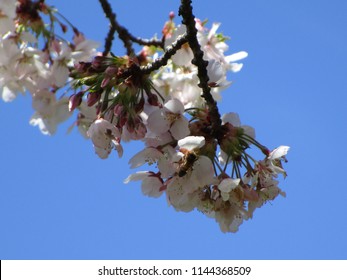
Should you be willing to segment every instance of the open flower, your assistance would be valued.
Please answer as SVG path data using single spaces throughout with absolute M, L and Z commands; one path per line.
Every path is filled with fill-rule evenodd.
M 179 66 L 187 66 L 191 65 L 191 61 L 194 57 L 193 53 L 188 43 L 185 43 L 171 58 L 174 63 Z M 179 36 L 184 34 L 186 32 L 186 28 L 185 25 L 179 25 L 174 31 L 170 37 L 166 38 L 165 43 L 165 47 L 169 46 L 174 42 L 176 41 Z
M 99 157 L 103 159 L 107 158 L 111 152 L 112 148 L 116 148 L 120 157 L 122 154 L 122 149 L 119 142 L 119 139 L 121 135 L 118 129 L 112 124 L 108 121 L 102 118 L 99 118 L 91 124 L 87 132 L 87 136 L 91 138 L 94 145 L 95 150 Z
M 218 186 L 218 188 L 221 192 L 221 196 L 224 202 L 229 200 L 229 193 L 239 185 L 240 181 L 240 179 L 237 179 L 227 178 L 223 180 L 222 180 Z
M 69 100 L 65 97 L 57 100 L 55 94 L 46 90 L 41 90 L 33 93 L 33 100 L 32 105 L 36 112 L 34 114 L 31 118 L 30 124 L 34 126 L 38 126 L 42 133 L 48 135 L 53 135 L 56 131 L 58 125 L 66 120 L 71 116 L 71 112 L 68 111 L 68 104 Z
M 183 116 L 184 112 L 184 106 L 180 101 L 176 99 L 172 99 L 165 103 L 164 107 L 154 111 L 149 116 L 147 121 L 148 123 L 148 128 L 153 132 L 159 135 L 163 134 L 169 131 L 175 139 L 179 140 L 190 134 L 190 131 L 188 126 L 189 124 L 188 120 Z
M 135 173 L 128 176 L 124 181 L 126 184 L 132 181 L 136 181 L 141 180 L 142 182 L 141 186 L 143 194 L 147 196 L 156 198 L 161 196 L 163 192 L 163 182 L 160 177 L 161 176 L 157 176 L 154 172 L 148 171 L 141 171 L 136 173 Z

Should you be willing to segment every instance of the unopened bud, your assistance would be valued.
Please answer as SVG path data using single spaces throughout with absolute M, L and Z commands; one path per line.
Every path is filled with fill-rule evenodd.
M 131 118 L 128 118 L 126 125 L 127 130 L 131 133 L 133 133 L 135 129 L 135 123 L 134 119 L 130 117 Z
M 72 94 L 69 99 L 69 109 L 70 113 L 72 111 L 81 104 L 83 95 L 85 94 L 83 93 L 85 92 L 81 91 L 76 94 Z
M 67 31 L 67 26 L 64 24 L 60 23 L 60 27 L 61 27 L 63 33 L 66 33 Z
M 116 80 L 117 73 L 118 71 L 118 67 L 112 66 L 108 66 L 105 71 L 104 79 L 102 80 L 101 87 L 104 88 L 108 85 L 109 85 L 110 81 L 113 80 L 113 84 Z
M 266 147 L 264 146 L 260 146 L 260 148 L 264 155 L 268 157 L 269 156 L 271 151 Z
M 128 115 L 126 110 L 124 110 L 124 106 L 120 104 L 116 104 L 113 110 L 114 114 L 116 118 L 117 126 L 119 128 L 123 127 L 127 122 L 128 118 Z
M 149 95 L 148 93 L 148 97 L 147 100 L 150 105 L 155 106 L 159 106 L 158 97 L 157 95 L 150 93 Z
M 105 74 L 112 77 L 117 75 L 118 69 L 118 67 L 114 66 L 108 66 L 105 71 Z
M 93 69 L 94 69 L 99 72 L 105 70 L 105 57 L 101 56 L 96 56 L 92 61 L 92 65 Z
M 114 107 L 113 112 L 114 110 L 114 115 L 118 117 L 120 116 L 122 112 L 124 107 L 122 107 L 124 106 L 120 104 L 116 104 Z
M 102 81 L 100 86 L 102 87 L 100 88 L 105 88 L 109 83 L 111 79 L 111 77 L 109 76 L 105 76 L 103 80 Z
M 175 16 L 175 14 L 172 10 L 169 14 L 170 21 L 171 19 L 172 21 Z
M 101 93 L 99 92 L 89 92 L 87 96 L 87 105 L 90 107 L 94 105 L 99 101 L 101 97 Z
M 77 62 L 79 63 L 75 63 L 74 67 L 77 72 L 82 73 L 86 73 L 89 69 L 91 67 L 91 63 L 89 62 Z
M 145 102 L 143 97 L 142 96 L 140 100 L 136 105 L 135 103 L 134 109 L 137 114 L 138 114 L 143 111 L 144 106 Z

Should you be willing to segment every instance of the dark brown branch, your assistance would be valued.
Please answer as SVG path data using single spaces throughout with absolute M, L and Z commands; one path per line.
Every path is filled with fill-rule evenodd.
M 114 40 L 114 33 L 116 32 L 115 23 L 115 14 L 113 13 L 111 8 L 108 2 L 103 0 L 99 0 L 100 3 L 102 7 L 106 17 L 109 19 L 110 23 L 110 28 L 106 38 L 105 37 L 105 42 L 103 56 L 107 56 L 111 49 L 113 40 Z
M 141 67 L 141 72 L 145 74 L 149 74 L 154 71 L 167 64 L 167 61 L 180 49 L 182 45 L 188 42 L 186 34 L 179 36 L 175 42 L 171 45 L 167 47 L 163 55 L 163 56 L 156 60 L 152 63 L 149 63 L 147 66 Z
M 128 56 L 129 55 L 135 54 L 132 44 L 134 42 L 140 45 L 154 46 L 164 48 L 164 44 L 163 40 L 156 40 L 154 39 L 150 40 L 139 38 L 134 36 L 125 28 L 118 23 L 116 19 L 116 14 L 112 10 L 111 6 L 107 0 L 99 0 L 104 12 L 106 17 L 110 20 L 110 28 L 107 36 L 105 40 L 105 48 L 103 54 L 105 56 L 110 52 L 113 40 L 114 40 L 114 33 L 117 32 L 119 38 L 123 41 L 124 47 L 126 48 Z
M 207 104 L 209 112 L 211 124 L 212 133 L 218 140 L 220 136 L 219 133 L 221 125 L 221 119 L 219 111 L 217 105 L 216 101 L 212 98 L 211 90 L 208 84 L 209 76 L 208 78 L 207 68 L 208 62 L 203 59 L 204 54 L 198 41 L 197 36 L 197 30 L 195 26 L 195 16 L 193 15 L 192 0 L 181 0 L 181 4 L 179 9 L 179 13 L 182 17 L 182 23 L 186 25 L 187 31 L 187 37 L 189 45 L 193 52 L 194 56 L 192 63 L 197 66 L 198 70 L 198 77 L 200 82 L 198 85 L 203 90 L 202 96 L 205 100 Z
M 129 68 L 122 73 L 121 78 L 125 78 L 129 77 L 133 75 L 147 75 L 157 70 L 161 67 L 166 65 L 168 61 L 182 46 L 184 44 L 188 42 L 186 36 L 188 35 L 184 34 L 178 37 L 176 41 L 166 48 L 165 52 L 164 52 L 163 56 L 153 62 L 141 67 L 136 64 L 134 64 Z
M 107 36 L 105 40 L 105 48 L 103 54 L 105 56 L 110 52 L 113 40 L 114 40 L 114 33 L 116 32 L 118 33 L 118 37 L 122 40 L 125 48 L 126 48 L 128 56 L 129 55 L 134 54 L 134 50 L 132 47 L 132 43 L 130 38 L 129 33 L 123 26 L 119 25 L 117 21 L 116 20 L 116 15 L 112 10 L 111 6 L 108 2 L 107 0 L 99 0 L 100 3 L 102 7 L 106 17 L 109 19 L 110 23 L 110 29 Z
M 150 40 L 137 37 L 135 37 L 131 34 L 129 32 L 130 39 L 135 43 L 140 44 L 138 45 L 148 46 L 152 46 L 159 47 L 163 49 L 164 49 L 164 41 L 162 40 L 158 40 L 152 39 Z

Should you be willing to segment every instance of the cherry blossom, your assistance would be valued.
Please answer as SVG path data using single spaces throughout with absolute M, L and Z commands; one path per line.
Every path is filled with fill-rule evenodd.
M 19 94 L 28 95 L 32 100 L 33 115 L 30 120 L 30 124 L 38 127 L 44 135 L 54 135 L 59 125 L 71 117 L 75 118 L 70 128 L 77 127 L 81 135 L 92 141 L 96 155 L 102 159 L 108 158 L 114 149 L 121 158 L 124 142 L 141 140 L 145 146 L 128 161 L 131 169 L 148 166 L 147 171 L 135 171 L 124 180 L 126 184 L 140 181 L 142 193 L 146 196 L 157 198 L 164 195 L 169 205 L 177 211 L 189 212 L 196 209 L 208 217 L 216 220 L 222 232 L 236 232 L 244 221 L 253 218 L 255 210 L 279 196 L 286 196 L 279 186 L 280 173 L 284 178 L 288 175 L 282 165 L 287 162 L 288 145 L 271 150 L 255 139 L 255 131 L 253 127 L 241 124 L 239 115 L 234 112 L 220 116 L 219 110 L 222 94 L 232 83 L 227 77 L 230 72 L 234 75 L 244 67 L 242 61 L 249 55 L 244 51 L 229 52 L 229 38 L 218 32 L 221 23 L 209 23 L 185 14 L 182 9 L 185 0 L 181 1 L 180 11 L 184 24 L 176 25 L 174 13 L 170 13 L 169 18 L 162 30 L 162 41 L 155 37 L 149 40 L 137 39 L 119 24 L 111 24 L 124 44 L 127 55 L 118 56 L 112 52 L 112 31 L 107 37 L 103 53 L 97 53 L 98 43 L 85 37 L 70 21 L 61 20 L 57 10 L 44 2 L 2 0 L 0 4 L 0 95 L 4 102 L 14 101 Z M 70 27 L 73 34 L 72 39 L 56 34 L 54 26 L 60 26 L 63 32 Z M 254 148 L 264 155 L 260 161 L 253 155 Z M 139 52 L 135 53 L 134 42 L 144 46 Z M 105 13 L 117 20 L 114 15 L 103 8 Z
M 188 126 L 188 120 L 183 116 L 184 110 L 184 106 L 180 101 L 176 99 L 172 99 L 165 103 L 163 107 L 151 113 L 148 118 L 147 123 L 149 129 L 153 132 L 159 135 L 170 131 L 171 135 L 176 139 L 181 139 L 190 134 Z
M 94 121 L 90 126 L 87 132 L 87 136 L 90 137 L 94 145 L 95 151 L 101 159 L 107 158 L 111 152 L 112 148 L 116 148 L 120 157 L 122 154 L 122 149 L 119 143 L 120 132 L 117 128 L 108 121 L 101 118 Z
M 16 17 L 16 11 L 17 1 L 13 0 L 2 0 L 0 3 L 0 12 L 8 17 L 8 18 L 13 19 Z
M 152 172 L 145 171 L 141 171 L 134 174 L 129 175 L 123 182 L 127 184 L 131 181 L 136 181 L 141 180 L 142 182 L 141 186 L 143 194 L 147 196 L 156 198 L 160 197 L 163 193 L 163 183 L 159 176 Z

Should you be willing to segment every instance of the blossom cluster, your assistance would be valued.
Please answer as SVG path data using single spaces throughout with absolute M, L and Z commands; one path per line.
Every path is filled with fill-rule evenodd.
M 61 97 L 57 97 L 58 90 L 62 89 L 67 85 L 70 71 L 76 61 L 87 60 L 96 54 L 95 48 L 98 44 L 85 38 L 75 27 L 73 39 L 71 43 L 54 33 L 57 24 L 64 33 L 68 27 L 57 18 L 55 9 L 42 2 L 35 2 L 28 0 L 5 0 L 0 2 L 0 96 L 6 102 L 12 101 L 20 94 L 30 93 L 32 100 L 32 106 L 35 111 L 29 123 L 39 127 L 43 134 L 54 134 L 58 125 L 68 119 L 71 115 L 68 109 L 68 98 L 62 92 Z M 50 19 L 49 23 L 44 22 L 45 17 Z
M 140 180 L 143 194 L 152 197 L 159 197 L 165 193 L 168 203 L 178 211 L 189 212 L 195 209 L 216 220 L 223 232 L 236 232 L 243 221 L 252 218 L 255 209 L 285 193 L 278 187 L 278 174 L 287 175 L 281 163 L 285 162 L 289 147 L 283 145 L 271 151 L 255 140 L 255 131 L 252 127 L 241 124 L 238 114 L 233 112 L 222 115 L 217 129 L 213 121 L 215 117 L 199 86 L 198 67 L 192 63 L 195 56 L 187 40 L 159 67 L 147 72 L 170 48 L 187 34 L 186 25 L 175 25 L 173 13 L 163 27 L 163 46 L 145 45 L 138 54 L 132 53 L 125 56 L 116 56 L 112 54 L 96 54 L 96 43 L 87 39 L 73 26 L 73 41 L 69 42 L 51 32 L 55 23 L 66 29 L 65 25 L 56 17 L 56 10 L 41 2 L 22 1 L 4 1 L 0 6 L 0 84 L 2 100 L 11 101 L 20 93 L 29 92 L 33 100 L 34 115 L 29 123 L 38 126 L 44 134 L 53 134 L 58 124 L 66 120 L 74 111 L 78 111 L 76 125 L 83 136 L 92 140 L 96 154 L 104 160 L 115 150 L 120 158 L 124 152 L 122 143 L 132 140 L 142 140 L 145 148 L 130 159 L 130 168 L 137 168 L 147 164 L 150 170 L 136 172 L 125 179 L 125 183 Z M 239 61 L 247 57 L 247 53 L 243 51 L 228 55 L 227 37 L 217 32 L 220 24 L 214 23 L 211 28 L 207 28 L 207 23 L 196 19 L 197 39 L 202 49 L 208 77 L 208 86 L 215 101 L 221 101 L 221 92 L 232 84 L 227 78 L 228 72 L 234 73 L 240 71 L 243 65 Z M 258 148 L 265 157 L 260 160 L 254 159 L 249 153 L 250 146 Z M 42 14 L 50 18 L 49 30 L 44 22 Z M 67 97 L 65 93 L 67 87 L 74 92 Z M 59 91 L 64 91 L 60 98 L 56 98 Z

